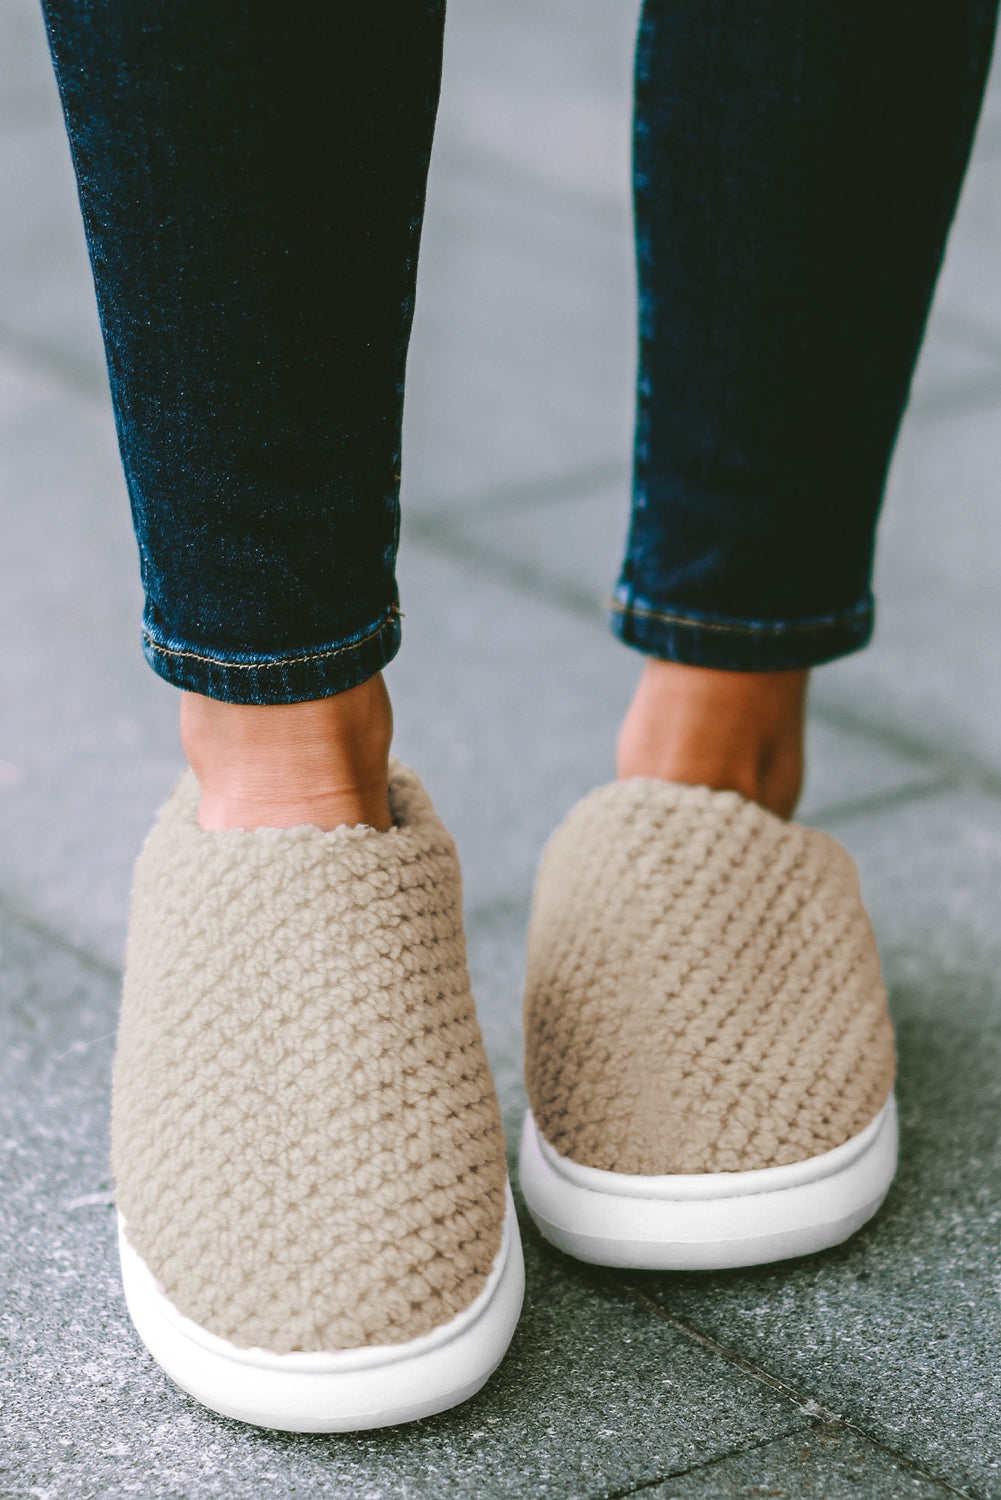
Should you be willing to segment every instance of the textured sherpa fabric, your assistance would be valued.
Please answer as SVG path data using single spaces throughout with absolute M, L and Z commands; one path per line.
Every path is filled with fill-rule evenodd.
M 198 785 L 188 772 L 176 787 L 137 861 L 112 1109 L 112 1151 L 118 1203 L 130 1241 L 179 1311 L 231 1342 L 283 1353 L 398 1343 L 425 1334 L 466 1308 L 482 1290 L 501 1244 L 507 1171 L 498 1106 L 482 1045 L 466 969 L 457 853 L 415 774 L 394 762 L 391 771 L 392 830 L 356 828 L 205 832 L 197 825 Z
M 737 794 L 638 778 L 597 789 L 574 808 L 543 853 L 530 929 L 525 1011 L 528 1095 L 538 1128 L 559 1154 L 583 1165 L 630 1174 L 738 1172 L 792 1163 L 837 1147 L 870 1123 L 886 1100 L 894 1077 L 893 1039 L 872 929 L 861 900 L 856 869 L 847 852 L 828 835 L 782 820 Z

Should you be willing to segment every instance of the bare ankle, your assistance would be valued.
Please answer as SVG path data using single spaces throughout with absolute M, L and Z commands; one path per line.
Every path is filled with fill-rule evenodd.
M 343 824 L 368 824 L 384 831 L 393 825 L 388 804 L 388 757 L 392 734 L 392 712 L 381 675 L 333 697 L 296 704 L 267 706 L 231 704 L 184 692 L 181 707 L 181 734 L 186 757 L 200 784 L 199 822 L 204 829 L 283 827 L 311 824 L 327 830 Z
M 637 776 L 734 790 L 783 817 L 790 817 L 798 800 L 803 778 L 803 737 L 807 671 L 736 673 L 649 659 L 619 736 L 617 761 L 619 780 Z

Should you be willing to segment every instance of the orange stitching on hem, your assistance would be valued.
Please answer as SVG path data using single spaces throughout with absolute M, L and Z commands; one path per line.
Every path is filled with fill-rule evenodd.
M 321 660 L 351 651 L 373 639 L 395 620 L 402 617 L 402 611 L 395 604 L 377 625 L 357 640 L 342 646 L 311 654 L 262 662 L 241 663 L 231 662 L 190 651 L 180 651 L 163 646 L 153 641 L 146 631 L 142 631 L 143 639 L 151 649 L 170 657 L 191 659 L 227 669 L 262 670 L 277 667 L 283 667 Z
M 821 617 L 815 621 L 803 621 L 764 623 L 758 626 L 725 623 L 702 620 L 632 604 L 626 605 L 613 598 L 607 601 L 608 607 L 614 612 L 624 616 L 635 615 L 668 623 L 717 632 L 748 635 L 779 634 L 795 631 L 805 631 L 821 629 L 844 623 L 863 613 L 863 607 L 859 606 L 850 613 Z M 865 606 L 865 613 L 871 615 L 871 607 Z

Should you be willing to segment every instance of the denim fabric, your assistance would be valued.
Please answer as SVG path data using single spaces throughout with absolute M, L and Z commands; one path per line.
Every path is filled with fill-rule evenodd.
M 153 668 L 176 685 L 234 702 L 285 703 L 339 692 L 373 675 L 397 652 L 400 636 L 395 578 L 403 384 L 425 184 L 440 77 L 444 0 L 333 5 L 304 0 L 42 0 L 79 184 L 146 595 L 144 649 Z M 862 646 L 871 628 L 870 555 L 882 486 L 979 107 L 998 0 L 646 0 L 638 42 L 635 152 L 641 339 L 633 527 L 615 602 L 614 628 L 626 642 L 658 656 L 740 670 L 805 666 Z
M 363 5 L 264 0 L 45 0 L 44 9 L 69 132 L 98 298 L 121 451 L 132 505 L 146 599 L 142 638 L 150 665 L 176 685 L 239 703 L 291 702 L 339 692 L 373 675 L 397 652 L 400 634 L 394 566 L 398 536 L 402 394 L 423 202 L 440 78 L 444 0 L 367 0 Z
M 872 628 L 871 570 L 874 529 L 890 458 L 970 148 L 990 56 L 997 2 L 988 0 L 645 0 L 637 52 L 634 160 L 640 336 L 633 514 L 627 554 L 613 605 L 613 628 L 626 642 L 659 657 L 736 671 L 807 667 L 864 646 Z

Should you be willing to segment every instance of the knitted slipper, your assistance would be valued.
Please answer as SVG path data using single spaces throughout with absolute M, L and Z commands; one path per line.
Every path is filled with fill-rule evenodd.
M 176 786 L 137 863 L 112 1108 L 112 1156 L 117 1188 L 123 1281 L 131 1319 L 154 1358 L 180 1386 L 216 1411 L 257 1425 L 299 1431 L 344 1431 L 395 1424 L 445 1409 L 476 1393 L 500 1361 L 512 1337 L 524 1294 L 521 1246 L 507 1182 L 500 1116 L 470 993 L 462 928 L 459 867 L 454 847 L 415 774 L 393 761 L 389 792 L 395 827 L 204 832 L 197 823 L 198 787 L 189 771 Z
M 597 789 L 575 807 L 544 850 L 530 930 L 525 1011 L 529 1110 L 523 1135 L 519 1176 L 529 1210 L 544 1235 L 566 1252 L 598 1264 L 655 1269 L 703 1269 L 757 1264 L 814 1252 L 842 1242 L 873 1215 L 889 1188 L 897 1161 L 893 1038 L 872 930 L 861 899 L 855 865 L 834 838 L 778 818 L 735 793 L 636 778 Z

